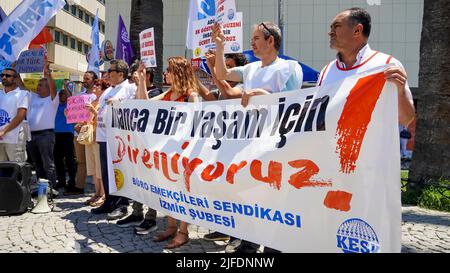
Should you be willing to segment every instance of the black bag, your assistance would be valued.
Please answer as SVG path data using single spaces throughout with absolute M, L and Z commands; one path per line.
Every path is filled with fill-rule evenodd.
M 0 162 L 0 215 L 7 215 L 20 214 L 26 212 L 33 204 L 31 198 L 31 165 L 25 162 L 24 163 L 12 162 Z
M 400 133 L 400 137 L 406 139 L 410 139 L 411 137 L 411 133 L 407 130 L 402 130 Z

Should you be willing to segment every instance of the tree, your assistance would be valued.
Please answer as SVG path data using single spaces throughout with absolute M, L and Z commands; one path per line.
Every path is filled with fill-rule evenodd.
M 420 48 L 419 90 L 416 95 L 417 101 L 417 123 L 415 141 L 415 147 L 411 164 L 407 192 L 420 196 L 426 181 L 436 181 L 440 178 L 450 179 L 450 35 L 450 24 L 450 6 L 447 0 L 439 0 L 437 1 L 424 1 L 424 9 Z
M 158 87 L 162 87 L 163 48 L 163 4 L 162 0 L 131 0 L 131 7 L 130 32 L 130 37 L 134 52 L 140 57 L 139 33 L 144 30 L 153 27 L 155 34 L 155 42 L 156 58 L 158 67 L 155 70 L 155 75 L 154 82 Z

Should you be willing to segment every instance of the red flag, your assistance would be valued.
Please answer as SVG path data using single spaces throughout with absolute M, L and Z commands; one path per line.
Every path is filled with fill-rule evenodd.
M 53 37 L 47 27 L 44 27 L 42 31 L 31 41 L 28 48 L 30 49 L 35 48 L 39 48 L 41 45 L 52 42 L 53 41 Z

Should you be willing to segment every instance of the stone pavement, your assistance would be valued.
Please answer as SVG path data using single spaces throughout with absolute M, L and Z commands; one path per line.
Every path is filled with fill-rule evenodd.
M 147 252 L 159 253 L 171 251 L 162 249 L 167 242 L 156 243 L 152 241 L 153 234 L 141 236 L 134 235 L 132 227 L 122 228 L 115 225 L 115 221 L 110 222 L 105 219 L 105 215 L 92 215 L 89 208 L 82 203 L 90 197 L 78 195 L 70 197 L 60 197 L 56 199 L 57 206 L 61 211 L 38 215 L 27 213 L 16 216 L 0 216 L 0 253 L 14 252 L 29 253 L 51 252 L 60 253 L 87 253 L 91 252 L 100 253 Z M 450 213 L 439 212 L 415 207 L 403 207 L 402 238 L 402 252 L 443 252 L 450 253 Z M 208 242 L 201 239 L 210 230 L 190 224 L 189 230 L 190 242 L 175 251 L 182 253 L 203 253 L 224 252 L 225 242 Z M 161 229 L 166 226 L 163 216 L 158 214 L 158 225 Z M 131 212 L 131 205 L 128 211 Z

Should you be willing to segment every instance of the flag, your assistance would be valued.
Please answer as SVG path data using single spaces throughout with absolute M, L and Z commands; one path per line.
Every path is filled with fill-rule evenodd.
M 47 27 L 44 27 L 44 28 L 30 43 L 28 47 L 29 49 L 36 48 L 40 48 L 42 44 L 43 45 L 49 43 L 50 43 L 53 41 L 53 37 Z
M 98 75 L 96 76 L 100 76 L 100 68 L 99 70 L 100 62 L 100 51 L 99 34 L 98 13 L 98 8 L 95 16 L 94 23 L 92 27 L 91 37 L 92 43 L 92 47 L 90 51 L 88 66 L 88 71 L 93 71 Z
M 130 65 L 132 64 L 134 56 L 135 56 L 133 50 L 129 37 L 129 36 L 122 18 L 120 14 L 119 16 L 119 20 L 117 36 L 116 53 L 116 54 L 115 58 L 120 60 L 121 59 L 125 61 Z
M 0 25 L 7 17 L 7 16 L 3 9 L 2 9 L 0 5 Z
M 193 48 L 193 43 L 192 36 L 193 22 L 198 20 L 203 19 L 210 17 L 214 17 L 216 12 L 215 7 L 215 0 L 190 0 L 190 4 L 188 17 L 186 37 L 186 46 L 189 50 Z
M 16 60 L 22 50 L 43 28 L 52 17 L 55 16 L 58 11 L 63 8 L 66 2 L 63 0 L 49 0 L 45 1 L 27 0 L 23 0 L 13 11 L 0 25 L 0 54 L 5 59 L 12 62 Z

